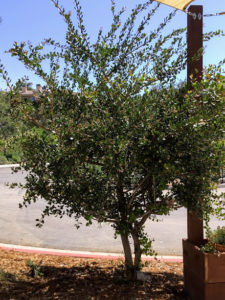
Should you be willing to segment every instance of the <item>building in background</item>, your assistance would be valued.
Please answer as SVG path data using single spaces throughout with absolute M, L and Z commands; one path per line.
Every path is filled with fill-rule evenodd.
M 23 86 L 20 92 L 21 97 L 26 100 L 28 100 L 35 101 L 43 91 L 43 89 L 41 85 L 39 84 L 37 84 L 35 89 L 30 88 L 29 89 L 27 85 Z

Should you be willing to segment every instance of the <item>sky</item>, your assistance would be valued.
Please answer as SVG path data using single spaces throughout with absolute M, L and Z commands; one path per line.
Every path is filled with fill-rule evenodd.
M 50 37 L 58 41 L 64 41 L 66 27 L 62 18 L 50 0 L 0 0 L 0 16 L 2 20 L 0 24 L 0 59 L 8 72 L 13 84 L 17 79 L 27 75 L 34 86 L 38 83 L 44 84 L 39 78 L 24 67 L 22 63 L 18 61 L 15 57 L 11 57 L 6 51 L 10 49 L 15 41 L 19 42 L 26 41 L 31 41 L 32 44 L 37 44 L 45 39 Z M 110 0 L 79 0 L 83 8 L 85 22 L 90 36 L 94 40 L 100 26 L 106 31 L 111 23 Z M 225 37 L 223 38 L 215 38 L 208 43 L 204 56 L 204 65 L 214 64 L 225 58 Z M 191 5 L 203 5 L 205 14 L 225 11 L 225 0 L 194 0 Z M 204 32 L 220 29 L 225 31 L 225 15 L 223 16 L 204 18 Z M 187 15 L 180 10 L 167 29 L 168 31 L 175 28 L 185 27 L 187 23 Z M 164 17 L 174 9 L 162 4 L 156 16 L 152 20 L 152 25 L 155 26 L 160 23 Z M 144 0 L 116 0 L 118 7 L 125 6 L 128 11 Z M 67 11 L 71 11 L 73 17 L 73 0 L 59 0 L 63 7 L 64 6 Z M 0 89 L 6 89 L 4 81 L 0 78 Z

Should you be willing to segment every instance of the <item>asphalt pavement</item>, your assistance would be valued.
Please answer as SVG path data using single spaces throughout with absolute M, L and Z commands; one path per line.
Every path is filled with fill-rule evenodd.
M 19 209 L 18 205 L 22 200 L 24 192 L 18 188 L 10 189 L 4 183 L 24 182 L 25 173 L 20 172 L 12 175 L 11 168 L 0 168 L 0 243 L 47 248 L 60 249 L 78 251 L 104 252 L 115 253 L 122 253 L 122 250 L 120 238 L 114 239 L 114 231 L 108 223 L 100 225 L 94 221 L 92 226 L 85 227 L 85 221 L 81 219 L 82 223 L 81 227 L 77 230 L 74 225 L 73 219 L 68 217 L 60 219 L 52 216 L 48 217 L 43 227 L 38 229 L 35 225 L 35 220 L 40 216 L 45 204 L 43 199 L 39 199 L 36 204 L 32 204 L 27 208 Z M 187 238 L 186 214 L 186 210 L 183 208 L 171 213 L 171 215 L 160 218 L 160 222 L 147 221 L 146 226 L 146 231 L 150 238 L 154 238 L 153 246 L 159 255 L 182 255 L 182 238 Z M 214 219 L 211 224 L 214 228 L 222 223 Z M 225 192 L 225 185 L 221 185 L 217 192 Z

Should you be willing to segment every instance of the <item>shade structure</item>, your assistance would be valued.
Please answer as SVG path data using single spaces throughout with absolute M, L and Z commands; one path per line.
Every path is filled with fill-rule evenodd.
M 190 3 L 194 1 L 195 0 L 156 0 L 156 1 L 167 5 L 175 8 L 181 10 L 185 10 L 185 9 Z

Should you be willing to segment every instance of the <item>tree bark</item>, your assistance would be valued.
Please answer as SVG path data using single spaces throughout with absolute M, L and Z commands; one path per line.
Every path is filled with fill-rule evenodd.
M 124 233 L 121 233 L 121 238 L 124 251 L 125 259 L 125 274 L 128 280 L 136 280 L 136 276 L 133 262 L 131 249 L 128 237 L 128 234 Z
M 139 241 L 137 232 L 133 232 L 135 233 L 132 233 L 132 237 L 134 242 L 134 252 L 135 256 L 134 261 L 134 265 L 135 271 L 136 271 L 140 270 L 141 256 L 141 250 L 140 241 Z

